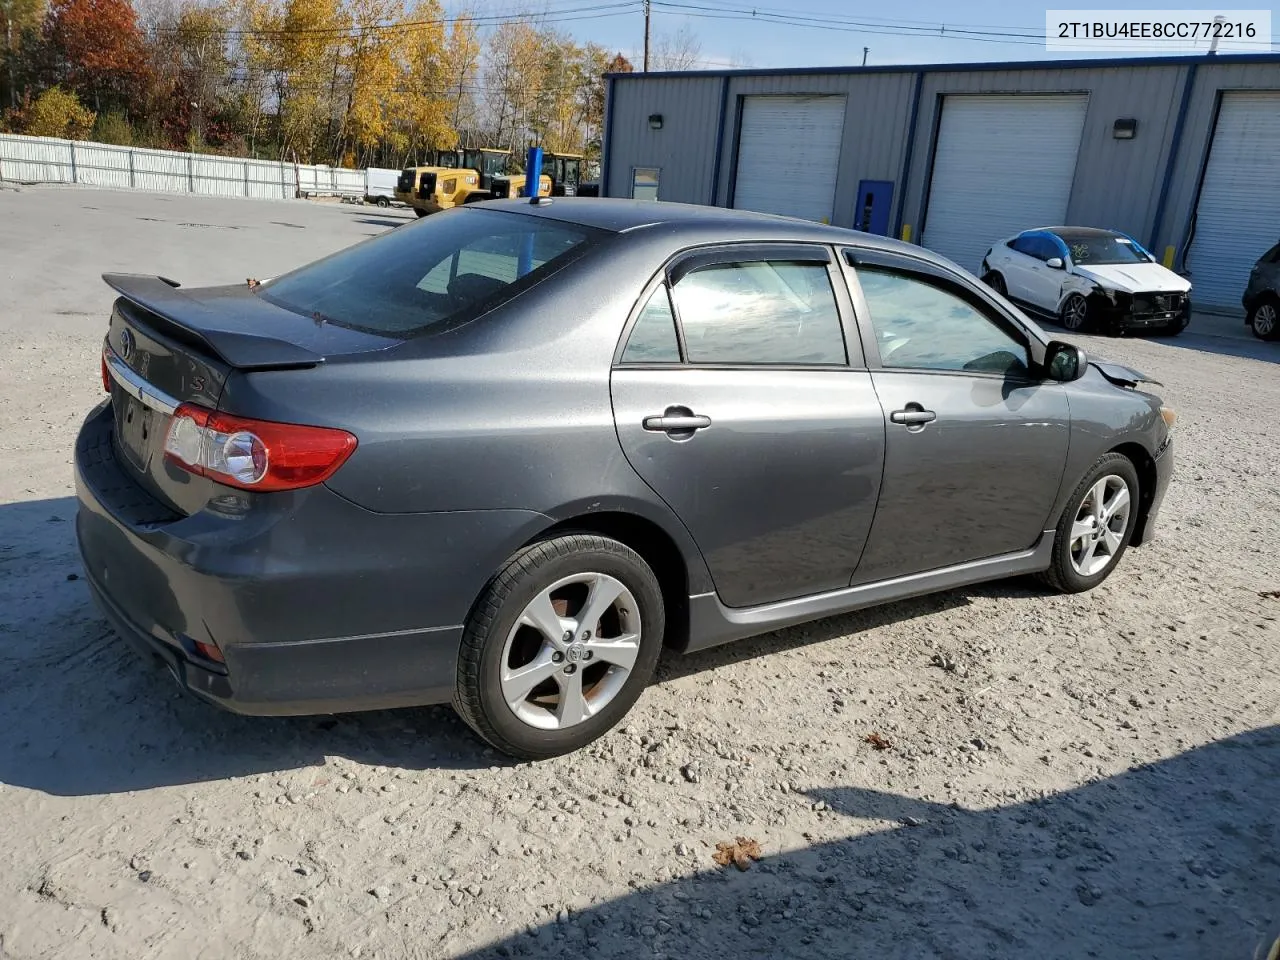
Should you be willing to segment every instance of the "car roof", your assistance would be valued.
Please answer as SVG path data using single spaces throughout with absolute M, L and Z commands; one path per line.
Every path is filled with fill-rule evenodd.
M 862 246 L 933 258 L 932 254 L 918 246 L 875 235 L 800 219 L 726 208 L 662 201 L 651 201 L 611 198 L 557 197 L 534 204 L 527 199 L 485 201 L 476 208 L 534 216 L 622 233 L 660 226 L 703 233 L 710 229 L 723 229 L 726 240 L 791 240 Z
M 1100 238 L 1121 236 L 1116 231 L 1102 228 L 1059 225 L 1034 228 L 1021 232 L 1024 234 L 1028 233 L 1045 232 L 1060 235 L 1064 233 L 1080 237 L 1096 237 Z

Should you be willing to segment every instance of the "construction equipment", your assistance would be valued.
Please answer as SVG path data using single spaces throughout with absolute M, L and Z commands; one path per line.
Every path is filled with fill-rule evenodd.
M 435 152 L 436 164 L 405 168 L 397 181 L 395 198 L 413 207 L 419 217 L 464 204 L 492 198 L 491 186 L 506 169 L 510 152 L 489 148 L 469 149 Z
M 524 196 L 527 178 L 524 173 L 519 174 L 510 174 L 494 177 L 490 188 L 489 195 L 484 199 L 500 199 Z M 539 178 L 539 196 L 552 196 L 553 186 L 552 176 L 544 173 Z
M 584 156 L 580 154 L 560 153 L 544 153 L 544 168 L 550 175 L 553 183 L 552 196 L 576 196 L 579 192 L 579 186 L 582 181 L 582 168 Z

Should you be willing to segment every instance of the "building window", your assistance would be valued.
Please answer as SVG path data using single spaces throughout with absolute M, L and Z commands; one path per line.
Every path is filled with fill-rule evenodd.
M 634 167 L 631 194 L 632 199 L 645 200 L 658 200 L 660 168 L 646 167 Z

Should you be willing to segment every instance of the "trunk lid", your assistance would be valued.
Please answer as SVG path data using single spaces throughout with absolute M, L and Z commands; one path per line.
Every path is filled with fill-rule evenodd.
M 245 285 L 182 290 L 162 277 L 105 274 L 104 280 L 120 294 L 112 311 L 103 355 L 109 369 L 116 455 L 122 469 L 161 502 L 186 516 L 198 511 L 223 487 L 165 461 L 164 446 L 172 411 L 183 402 L 216 410 L 227 379 L 236 372 L 310 368 L 336 357 L 389 348 L 401 341 L 323 323 L 266 302 Z

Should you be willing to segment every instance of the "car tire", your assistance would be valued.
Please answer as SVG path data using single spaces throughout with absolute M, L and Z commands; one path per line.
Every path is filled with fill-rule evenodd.
M 524 760 L 544 759 L 577 750 L 604 734 L 626 714 L 650 682 L 662 647 L 666 619 L 661 591 L 653 571 L 636 552 L 616 540 L 592 534 L 570 534 L 540 541 L 516 553 L 487 585 L 466 623 L 460 649 L 454 705 L 459 715 L 481 738 L 505 754 Z M 578 621 L 592 601 L 604 613 L 590 625 Z M 608 606 L 601 606 L 619 587 L 621 591 Z M 571 625 L 572 634 L 549 635 Z M 537 629 L 535 621 L 550 625 L 550 630 Z
M 390 204 L 390 200 L 385 197 L 379 197 L 376 202 L 377 206 L 384 209 L 389 208 Z
M 1005 281 L 1002 275 L 997 272 L 991 271 L 982 279 L 991 289 L 1002 296 L 1007 297 L 1008 293 Z
M 427 216 L 427 212 L 418 208 L 414 208 L 414 211 L 417 217 L 420 218 Z
M 1269 297 L 1255 304 L 1249 311 L 1247 319 L 1251 330 L 1255 337 L 1264 341 L 1274 341 L 1280 338 L 1280 301 Z
M 1060 593 L 1075 593 L 1090 590 L 1107 578 L 1117 566 L 1129 544 L 1138 518 L 1140 489 L 1137 473 L 1132 461 L 1122 454 L 1110 453 L 1100 458 L 1081 480 L 1071 495 L 1056 527 L 1051 566 L 1039 575 L 1040 580 Z M 1119 498 L 1122 485 L 1124 490 L 1122 519 Z M 1100 497 L 1102 504 L 1101 513 L 1096 506 Z M 1113 534 L 1109 538 L 1101 527 Z
M 1064 301 L 1059 310 L 1059 321 L 1061 326 L 1074 333 L 1081 333 L 1087 330 L 1089 323 L 1089 307 L 1087 298 L 1080 293 L 1072 293 Z

